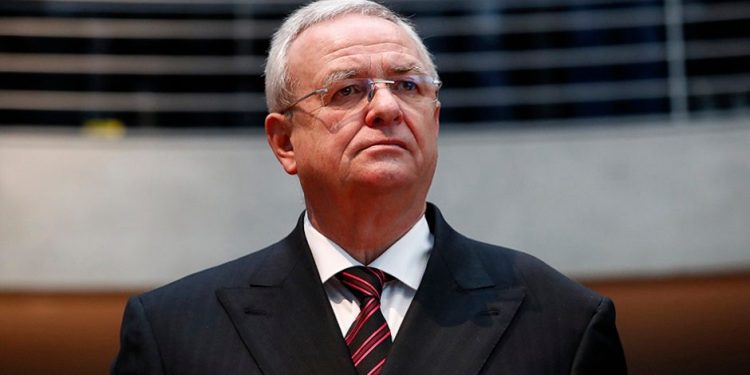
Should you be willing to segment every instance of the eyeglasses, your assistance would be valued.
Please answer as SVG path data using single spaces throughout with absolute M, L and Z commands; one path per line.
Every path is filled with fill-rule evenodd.
M 426 75 L 407 75 L 392 79 L 358 78 L 346 79 L 334 81 L 327 87 L 317 89 L 299 98 L 278 113 L 285 113 L 301 102 L 315 95 L 319 95 L 321 100 L 321 106 L 339 110 L 348 110 L 356 108 L 363 103 L 363 99 L 367 97 L 367 102 L 371 102 L 375 95 L 377 84 L 383 84 L 388 87 L 391 93 L 402 101 L 408 104 L 417 104 L 428 99 L 437 100 L 437 94 L 443 82 Z

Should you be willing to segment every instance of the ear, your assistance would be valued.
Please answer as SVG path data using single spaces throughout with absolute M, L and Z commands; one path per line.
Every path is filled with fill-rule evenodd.
M 291 141 L 291 137 L 292 125 L 288 118 L 284 115 L 279 113 L 270 113 L 265 120 L 265 130 L 267 137 L 268 143 L 277 159 L 288 174 L 293 175 L 297 173 L 296 159 L 293 145 Z

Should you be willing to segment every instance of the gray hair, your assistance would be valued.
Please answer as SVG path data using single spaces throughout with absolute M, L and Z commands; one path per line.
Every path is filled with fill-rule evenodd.
M 392 22 L 401 27 L 410 37 L 417 47 L 420 59 L 426 64 L 425 69 L 427 73 L 437 79 L 437 71 L 432 57 L 410 21 L 378 3 L 367 0 L 319 0 L 298 9 L 288 16 L 273 36 L 265 67 L 265 92 L 268 111 L 273 112 L 281 110 L 293 102 L 293 89 L 295 84 L 289 75 L 287 67 L 288 51 L 291 44 L 303 31 L 316 24 L 333 19 L 341 15 L 356 14 L 378 17 Z

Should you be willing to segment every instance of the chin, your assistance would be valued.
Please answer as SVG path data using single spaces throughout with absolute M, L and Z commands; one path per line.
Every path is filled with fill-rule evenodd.
M 415 173 L 406 171 L 402 169 L 396 169 L 392 170 L 388 169 L 378 169 L 380 170 L 370 172 L 361 176 L 358 180 L 362 185 L 371 187 L 375 189 L 391 189 L 412 186 L 418 181 Z

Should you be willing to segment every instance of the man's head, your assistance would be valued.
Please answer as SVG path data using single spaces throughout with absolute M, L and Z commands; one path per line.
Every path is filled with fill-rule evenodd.
M 429 52 L 409 21 L 382 5 L 368 0 L 321 0 L 298 9 L 287 18 L 273 36 L 265 67 L 265 93 L 268 113 L 277 112 L 289 105 L 295 99 L 292 92 L 297 82 L 288 75 L 288 55 L 289 47 L 300 34 L 308 28 L 316 24 L 347 14 L 355 14 L 368 15 L 388 20 L 396 24 L 404 30 L 416 45 L 421 58 L 425 63 L 428 74 L 438 79 L 438 76 L 435 65 Z
M 266 68 L 266 90 L 270 114 L 266 117 L 266 130 L 271 147 L 287 173 L 298 175 L 308 204 L 328 202 L 332 199 L 355 201 L 387 195 L 403 195 L 402 199 L 417 201 L 425 199 L 436 166 L 439 105 L 437 94 L 440 85 L 433 62 L 422 42 L 408 23 L 383 6 L 364 0 L 347 1 L 327 0 L 313 3 L 302 8 L 289 17 L 274 36 Z

